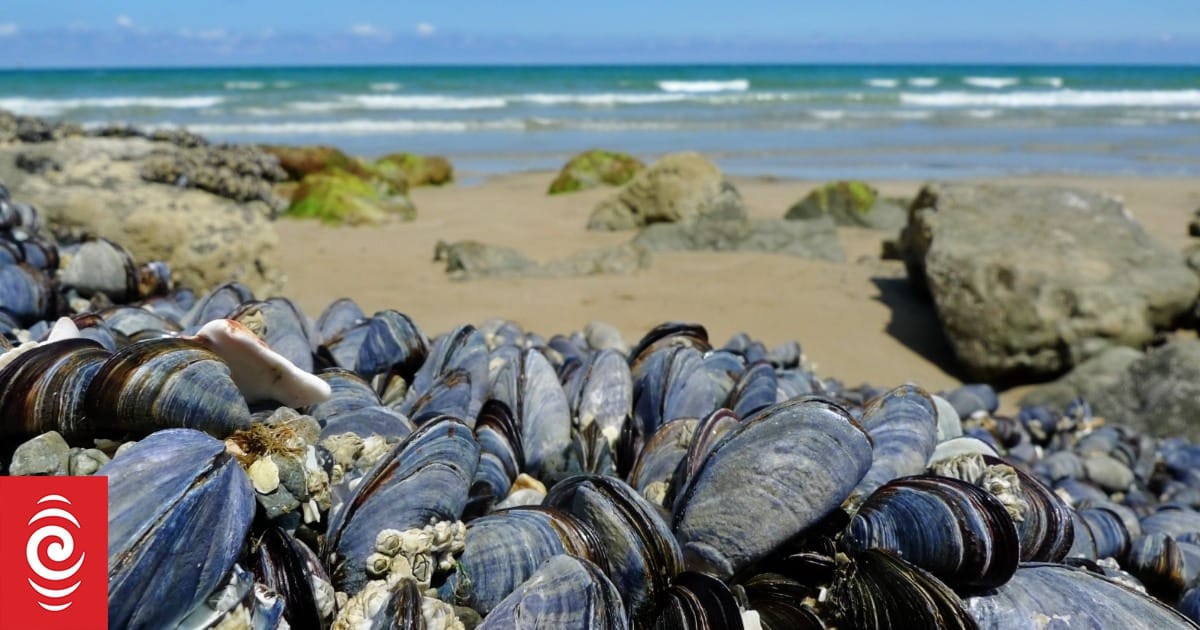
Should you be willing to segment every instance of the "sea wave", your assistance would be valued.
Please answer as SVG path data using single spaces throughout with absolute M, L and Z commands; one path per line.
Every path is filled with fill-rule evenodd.
M 733 91 L 747 91 L 750 87 L 750 80 L 740 78 L 731 80 L 699 80 L 695 81 L 673 80 L 661 80 L 656 83 L 662 91 L 672 93 L 703 93 Z
M 1159 107 L 1200 106 L 1200 90 L 1142 90 L 1108 91 L 1071 90 L 1051 91 L 1027 91 L 993 94 L 984 94 L 968 92 L 900 93 L 901 104 L 934 107 L 998 107 L 1002 108 L 1061 107 Z
M 1047 85 L 1056 88 L 1060 88 L 1064 85 L 1064 81 L 1061 77 L 1052 76 L 1048 77 L 1038 77 L 1031 79 L 1034 84 Z
M 369 84 L 369 89 L 376 92 L 393 92 L 399 90 L 402 85 L 396 82 L 373 82 Z
M 18 97 L 0 98 L 0 109 L 7 110 L 20 115 L 47 116 L 59 115 L 72 110 L 94 108 L 114 109 L 133 108 L 174 109 L 193 109 L 213 107 L 225 101 L 222 97 L 215 96 L 162 97 L 121 96 L 63 99 L 53 99 Z
M 340 97 L 342 101 L 367 109 L 390 110 L 459 110 L 503 108 L 509 103 L 506 99 L 499 97 L 457 97 L 438 95 L 352 95 Z
M 532 93 L 513 97 L 512 99 L 539 105 L 580 105 L 594 107 L 609 107 L 619 105 L 636 105 L 685 101 L 690 98 L 687 94 L 677 93 L 606 93 L 584 94 L 558 93 Z
M 907 79 L 907 84 L 916 87 L 924 88 L 927 87 L 935 87 L 940 83 L 940 79 L 936 77 L 912 77 Z
M 886 88 L 893 88 L 899 86 L 899 80 L 891 78 L 872 78 L 867 80 L 863 83 L 871 87 Z
M 1021 81 L 1017 78 L 1013 77 L 968 76 L 963 79 L 963 83 L 975 87 L 994 89 L 1000 89 L 1016 85 Z
M 188 130 L 200 134 L 223 135 L 243 135 L 282 136 L 305 135 L 333 135 L 346 136 L 382 134 L 435 133 L 460 133 L 472 131 L 500 131 L 511 130 L 520 131 L 526 129 L 527 121 L 519 119 L 509 119 L 490 121 L 444 121 L 352 119 L 348 120 L 314 121 L 298 121 L 267 123 L 207 123 L 188 125 Z M 172 129 L 181 127 L 173 122 L 148 126 L 153 129 Z
M 223 84 L 226 90 L 258 90 L 264 88 L 264 83 L 260 81 L 228 81 Z

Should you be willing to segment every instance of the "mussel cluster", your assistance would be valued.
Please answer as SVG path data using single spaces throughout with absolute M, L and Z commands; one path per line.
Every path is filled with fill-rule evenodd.
M 934 396 L 909 383 L 886 391 L 819 378 L 794 342 L 770 350 L 741 333 L 717 348 L 697 324 L 660 324 L 630 348 L 612 327 L 592 323 L 582 332 L 543 338 L 505 320 L 465 325 L 432 339 L 398 310 L 366 314 L 350 299 L 337 300 L 312 322 L 287 298 L 257 299 L 247 287 L 231 282 L 200 296 L 172 287 L 161 264 L 135 266 L 121 246 L 97 239 L 63 248 L 37 233 L 35 212 L 0 196 L 0 332 L 8 350 L 0 358 L 0 428 L 5 466 L 15 472 L 29 444 L 58 440 L 72 446 L 64 473 L 108 476 L 110 628 L 602 628 L 1195 627 L 1200 608 L 1200 446 L 1105 425 L 1081 400 L 1064 410 L 1026 408 L 1015 418 L 998 415 L 995 391 L 975 384 Z

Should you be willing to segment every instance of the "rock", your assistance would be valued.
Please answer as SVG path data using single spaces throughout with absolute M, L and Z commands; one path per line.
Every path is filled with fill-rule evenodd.
M 707 220 L 678 224 L 665 223 L 650 225 L 640 231 L 633 242 L 651 251 L 731 251 L 771 253 L 834 261 L 844 261 L 844 253 L 837 238 L 836 230 L 831 218 L 808 221 L 766 220 L 755 221 L 739 220 Z
M 535 274 L 538 264 L 513 248 L 486 244 L 478 241 L 468 240 L 452 243 L 440 241 L 435 245 L 434 261 L 445 261 L 445 271 L 456 279 L 466 279 L 480 277 L 513 276 L 530 275 Z
M 240 202 L 263 201 L 273 214 L 287 207 L 289 201 L 275 194 L 272 184 L 285 180 L 287 176 L 275 157 L 252 146 L 223 145 L 218 147 L 174 148 L 149 157 L 143 163 L 141 174 L 144 180 L 186 187 L 196 188 Z
M 635 243 L 625 243 L 618 246 L 589 249 L 563 259 L 548 262 L 541 265 L 541 269 L 544 275 L 559 277 L 568 277 L 607 274 L 616 274 L 627 275 L 639 270 L 648 268 L 650 263 L 650 255 L 647 249 Z
M 44 475 L 67 475 L 69 470 L 70 448 L 59 432 L 51 431 L 40 435 L 23 443 L 16 448 L 9 469 L 9 474 L 15 476 Z
M 276 157 L 279 165 L 287 174 L 288 179 L 299 181 L 309 175 L 337 169 L 365 177 L 369 177 L 369 172 L 359 160 L 333 147 L 316 145 L 304 146 L 272 145 L 259 145 L 261 150 Z
M 1116 199 L 1093 193 L 1062 188 L 950 184 L 925 187 L 914 201 L 900 241 L 911 285 L 931 294 L 948 340 L 964 367 L 978 380 L 1042 377 L 1058 374 L 1114 346 L 1139 347 L 1152 339 L 1157 328 L 1166 327 L 1190 310 L 1200 290 L 1200 281 L 1178 255 L 1151 239 Z
M 335 169 L 309 175 L 303 179 L 293 195 L 293 201 L 287 211 L 288 216 L 318 218 L 327 223 L 355 225 L 366 224 L 381 224 L 390 220 L 412 220 L 416 215 L 416 210 L 404 194 L 396 192 L 388 185 L 370 182 L 352 173 Z
M 516 249 L 469 240 L 452 243 L 439 241 L 435 247 L 435 261 L 445 261 L 446 271 L 452 279 L 459 280 L 493 277 L 569 277 L 602 274 L 627 274 L 649 266 L 649 253 L 642 247 L 628 243 L 617 246 L 587 250 L 562 259 L 541 263 L 527 257 Z
M 40 118 L 14 115 L 9 112 L 0 110 L 0 144 L 13 142 L 37 143 L 50 142 L 65 138 L 83 135 L 84 131 L 82 127 L 76 123 L 48 121 Z
M 549 187 L 548 194 L 561 194 L 594 188 L 602 185 L 615 186 L 624 185 L 645 167 L 641 161 L 629 154 L 599 149 L 594 149 L 576 155 L 565 164 Z
M 453 169 L 451 164 L 446 158 L 438 156 L 428 156 L 402 152 L 387 155 L 379 159 L 372 164 L 372 168 L 381 175 L 389 178 L 401 177 L 406 180 L 409 186 L 440 186 L 453 181 Z
M 15 159 L 15 166 L 19 169 L 27 173 L 39 175 L 52 171 L 61 171 L 61 166 L 51 158 L 44 156 L 33 155 L 25 153 L 18 153 Z
M 697 153 L 686 152 L 667 155 L 648 168 L 641 171 L 620 190 L 598 204 L 589 217 L 588 230 L 617 230 L 632 229 L 656 223 L 695 221 L 702 217 L 718 220 L 738 220 L 746 217 L 741 197 L 736 188 L 725 179 L 716 165 Z
M 1021 405 L 1042 405 L 1060 409 L 1077 396 L 1086 399 L 1094 413 L 1110 423 L 1125 424 L 1138 431 L 1146 431 L 1159 436 L 1183 437 L 1191 441 L 1200 440 L 1200 381 L 1200 339 L 1177 339 L 1144 354 L 1128 348 L 1113 348 L 1084 363 L 1059 379 L 1032 391 L 1021 400 Z
M 276 262 L 277 237 L 267 218 L 271 211 L 262 201 L 240 203 L 199 190 L 145 181 L 141 176 L 143 161 L 163 151 L 166 145 L 141 138 L 106 138 L 74 137 L 42 144 L 0 146 L 0 180 L 9 186 L 14 197 L 36 206 L 45 224 L 61 239 L 75 241 L 86 235 L 104 237 L 123 245 L 139 261 L 162 260 L 170 266 L 174 283 L 200 292 L 234 278 L 246 284 L 256 292 L 269 295 L 279 291 L 283 281 Z M 19 152 L 48 157 L 62 166 L 62 171 L 33 175 L 14 168 L 14 157 Z
M 788 209 L 784 218 L 791 220 L 807 220 L 827 216 L 831 216 L 837 225 L 863 227 L 887 230 L 897 230 L 905 225 L 907 213 L 907 202 L 900 199 L 881 198 L 875 189 L 865 182 L 844 180 L 829 183 L 811 191 L 808 195 Z
M 1140 351 L 1125 347 L 1112 347 L 1082 363 L 1056 380 L 1038 387 L 1023 397 L 1021 405 L 1041 405 L 1060 410 L 1077 397 L 1084 397 L 1093 408 L 1111 410 L 1121 408 L 1123 404 L 1117 401 L 1128 396 L 1127 392 L 1120 391 L 1124 386 L 1130 366 L 1144 356 Z
M 73 448 L 70 450 L 69 469 L 69 474 L 75 476 L 85 476 L 94 474 L 101 467 L 111 460 L 104 452 L 94 448 L 85 449 L 79 448 Z

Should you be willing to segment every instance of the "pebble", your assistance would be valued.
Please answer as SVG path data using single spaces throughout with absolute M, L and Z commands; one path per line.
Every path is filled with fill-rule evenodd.
M 57 432 L 51 431 L 40 435 L 18 446 L 14 453 L 8 474 L 16 476 L 43 475 L 68 475 L 70 460 L 70 448 L 62 436 Z

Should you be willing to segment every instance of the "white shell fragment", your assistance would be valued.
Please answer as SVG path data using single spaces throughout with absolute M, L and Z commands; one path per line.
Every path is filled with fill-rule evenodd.
M 55 323 L 51 329 L 45 341 L 47 343 L 69 339 L 80 338 L 81 336 L 80 332 L 73 320 L 67 317 L 60 317 Z
M 207 323 L 194 336 L 201 340 L 229 366 L 232 379 L 249 403 L 273 400 L 290 407 L 299 408 L 327 400 L 331 394 L 330 386 L 320 378 L 297 367 L 287 359 L 269 348 L 265 342 L 240 323 L 227 319 L 218 319 Z

